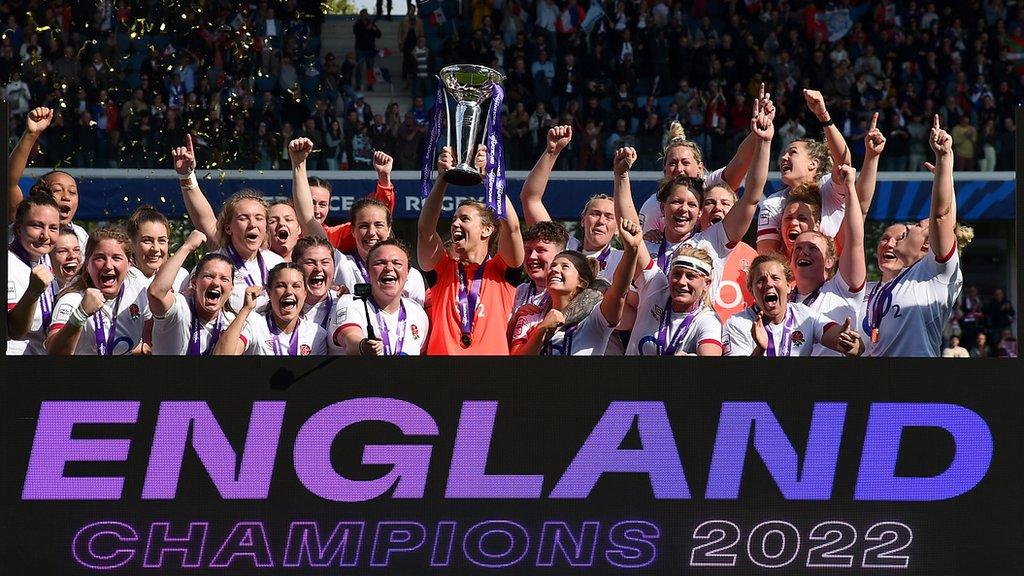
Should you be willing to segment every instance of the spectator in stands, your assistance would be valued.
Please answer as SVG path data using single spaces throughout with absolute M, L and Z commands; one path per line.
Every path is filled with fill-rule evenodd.
M 1001 338 L 997 346 L 997 356 L 1005 358 L 1017 358 L 1017 341 L 1010 329 L 1004 329 L 1001 334 Z
M 951 336 L 949 339 L 949 346 L 942 351 L 942 357 L 947 358 L 968 358 L 972 355 L 966 349 L 961 346 L 959 337 L 955 336 Z
M 983 307 L 984 317 L 990 334 L 994 340 L 1004 330 L 1012 327 L 1015 321 L 1015 310 L 1011 302 L 1006 299 L 1004 290 L 998 288 L 993 291 L 992 299 Z
M 381 37 L 382 33 L 374 21 L 369 18 L 367 10 L 362 9 L 353 27 L 355 38 L 355 48 L 359 66 L 354 75 L 353 82 L 356 89 L 360 89 L 365 82 L 369 91 L 373 91 L 373 84 L 367 80 L 372 77 L 376 54 L 376 39 Z
M 984 332 L 978 332 L 975 337 L 975 344 L 970 351 L 970 356 L 973 358 L 985 358 L 992 357 L 992 352 L 988 343 L 987 334 Z

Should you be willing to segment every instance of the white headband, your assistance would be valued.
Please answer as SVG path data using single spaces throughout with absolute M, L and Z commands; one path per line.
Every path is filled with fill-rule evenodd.
M 692 256 L 681 255 L 675 258 L 672 263 L 672 267 L 680 266 L 691 269 L 706 276 L 711 276 L 712 272 L 706 263 Z

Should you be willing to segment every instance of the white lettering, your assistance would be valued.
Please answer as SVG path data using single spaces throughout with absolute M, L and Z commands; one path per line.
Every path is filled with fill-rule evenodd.
M 715 299 L 718 306 L 727 309 L 733 309 L 743 303 L 743 297 L 742 292 L 738 283 L 732 280 L 723 280 L 719 284 L 718 292 Z M 723 297 L 728 287 L 731 292 L 731 300 L 727 301 Z

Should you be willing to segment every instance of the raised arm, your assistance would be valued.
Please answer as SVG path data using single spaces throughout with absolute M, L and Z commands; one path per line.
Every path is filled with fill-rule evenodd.
M 622 220 L 627 220 L 631 222 L 639 222 L 639 216 L 633 201 L 629 176 L 629 171 L 636 160 L 637 156 L 635 149 L 630 147 L 617 149 L 613 159 L 613 194 L 616 217 Z M 637 247 L 637 259 L 632 275 L 633 280 L 637 277 L 647 268 L 651 261 L 650 253 L 642 240 Z
M 856 171 L 851 165 L 840 166 L 840 177 L 835 184 L 845 187 L 846 197 L 846 209 L 841 232 L 843 239 L 843 248 L 839 261 L 839 272 L 846 283 L 851 289 L 859 289 L 863 287 L 866 280 L 866 265 L 864 247 L 864 216 L 862 210 L 862 202 L 859 198 L 857 187 L 854 183 L 856 179 Z
M 178 251 L 167 260 L 158 270 L 147 292 L 149 307 L 154 317 L 162 318 L 174 304 L 174 282 L 175 278 L 188 256 L 206 242 L 206 236 L 198 230 L 193 230 Z
M 929 220 L 929 244 L 934 255 L 940 260 L 947 257 L 951 249 L 955 248 L 956 204 L 953 182 L 952 136 L 940 127 L 939 116 L 935 115 L 933 124 L 929 136 L 929 143 L 935 155 L 935 164 L 925 164 L 934 175 Z
M 81 302 L 76 310 L 72 313 L 67 321 L 62 326 L 52 325 L 44 345 L 48 355 L 74 355 L 83 327 L 92 315 L 96 313 L 103 307 L 105 300 L 99 289 L 93 288 L 87 288 L 83 294 Z
M 8 179 L 7 183 L 9 199 L 9 219 L 13 221 L 18 207 L 24 198 L 19 182 L 24 172 L 33 149 L 36 145 L 40 136 L 51 123 L 53 116 L 52 109 L 40 107 L 30 111 L 27 117 L 26 129 L 8 158 Z
M 611 285 L 605 292 L 601 304 L 601 313 L 611 326 L 617 326 L 622 318 L 626 303 L 626 296 L 636 268 L 636 263 L 639 247 L 643 245 L 642 230 L 637 222 L 624 219 L 620 219 L 619 226 L 619 232 L 624 251 L 622 257 L 613 277 Z
M 555 126 L 547 131 L 547 144 L 545 149 L 526 178 L 520 194 L 521 203 L 523 207 L 525 223 L 529 226 L 533 226 L 542 221 L 550 221 L 551 218 L 542 201 L 543 196 L 555 163 L 561 151 L 570 143 L 572 136 L 572 126 Z
M 213 355 L 239 356 L 245 351 L 245 344 L 241 336 L 248 317 L 255 308 L 257 300 L 263 291 L 263 286 L 249 286 L 245 290 L 243 306 L 234 319 L 218 340 L 213 351 Z
M 447 185 L 443 178 L 444 173 L 454 166 L 454 158 L 452 148 L 445 146 L 442 151 L 437 161 L 437 169 L 438 175 L 428 196 L 423 202 L 418 222 L 417 256 L 420 267 L 423 271 L 432 271 L 444 253 L 443 241 L 437 233 L 437 226 Z
M 753 160 L 747 175 L 744 193 L 735 206 L 728 212 L 723 220 L 724 229 L 730 243 L 741 241 L 756 213 L 767 180 L 770 160 L 771 144 L 774 134 L 774 125 L 762 99 L 754 101 L 753 113 L 751 121 L 751 133 L 756 139 L 754 146 Z
M 220 248 L 220 232 L 217 228 L 216 215 L 209 202 L 200 189 L 195 173 L 196 164 L 193 143 L 191 135 L 186 134 L 186 146 L 172 149 L 173 166 L 179 177 L 179 182 L 187 211 L 194 227 L 206 235 L 208 248 L 215 249 Z
M 734 190 L 739 188 L 743 183 L 744 178 L 747 174 L 754 159 L 759 136 L 752 130 L 742 141 L 735 154 L 723 170 L 722 177 Z M 758 99 L 754 103 L 755 108 L 759 105 L 762 112 L 768 117 L 768 121 L 773 123 L 776 111 L 769 94 L 765 92 L 765 84 L 761 83 Z
M 873 114 L 869 130 L 865 138 L 865 155 L 863 165 L 856 184 L 856 188 L 860 198 L 860 207 L 862 215 L 866 215 L 870 207 L 876 187 L 880 155 L 884 149 L 886 141 L 885 137 L 877 127 L 878 113 Z M 849 214 L 849 208 L 846 213 Z
M 47 264 L 40 264 L 32 268 L 28 287 L 13 308 L 9 310 L 7 316 L 8 338 L 12 340 L 23 340 L 31 329 L 40 297 L 46 292 L 53 280 L 53 272 Z
M 833 163 L 833 178 L 838 177 L 838 166 L 851 163 L 851 153 L 840 130 L 835 126 L 825 104 L 824 98 L 819 91 L 804 89 L 803 93 L 808 107 L 811 111 L 824 126 L 824 132 L 826 143 L 830 151 Z
M 306 161 L 313 148 L 313 142 L 307 138 L 298 138 L 291 141 L 288 145 L 288 150 L 292 165 L 292 185 L 293 205 L 303 235 L 311 237 L 326 237 L 326 233 L 323 227 L 315 217 L 314 212 L 312 195 L 308 180 Z

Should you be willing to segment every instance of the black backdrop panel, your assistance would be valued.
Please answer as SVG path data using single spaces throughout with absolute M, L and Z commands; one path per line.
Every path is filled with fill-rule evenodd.
M 338 359 L 287 362 L 270 359 L 5 359 L 1 409 L 4 515 L 0 563 L 9 573 L 82 574 L 200 573 L 233 574 L 423 573 L 594 574 L 1012 574 L 1024 573 L 1024 483 L 1020 479 L 1024 439 L 1020 363 L 814 359 L 789 361 L 641 359 Z

